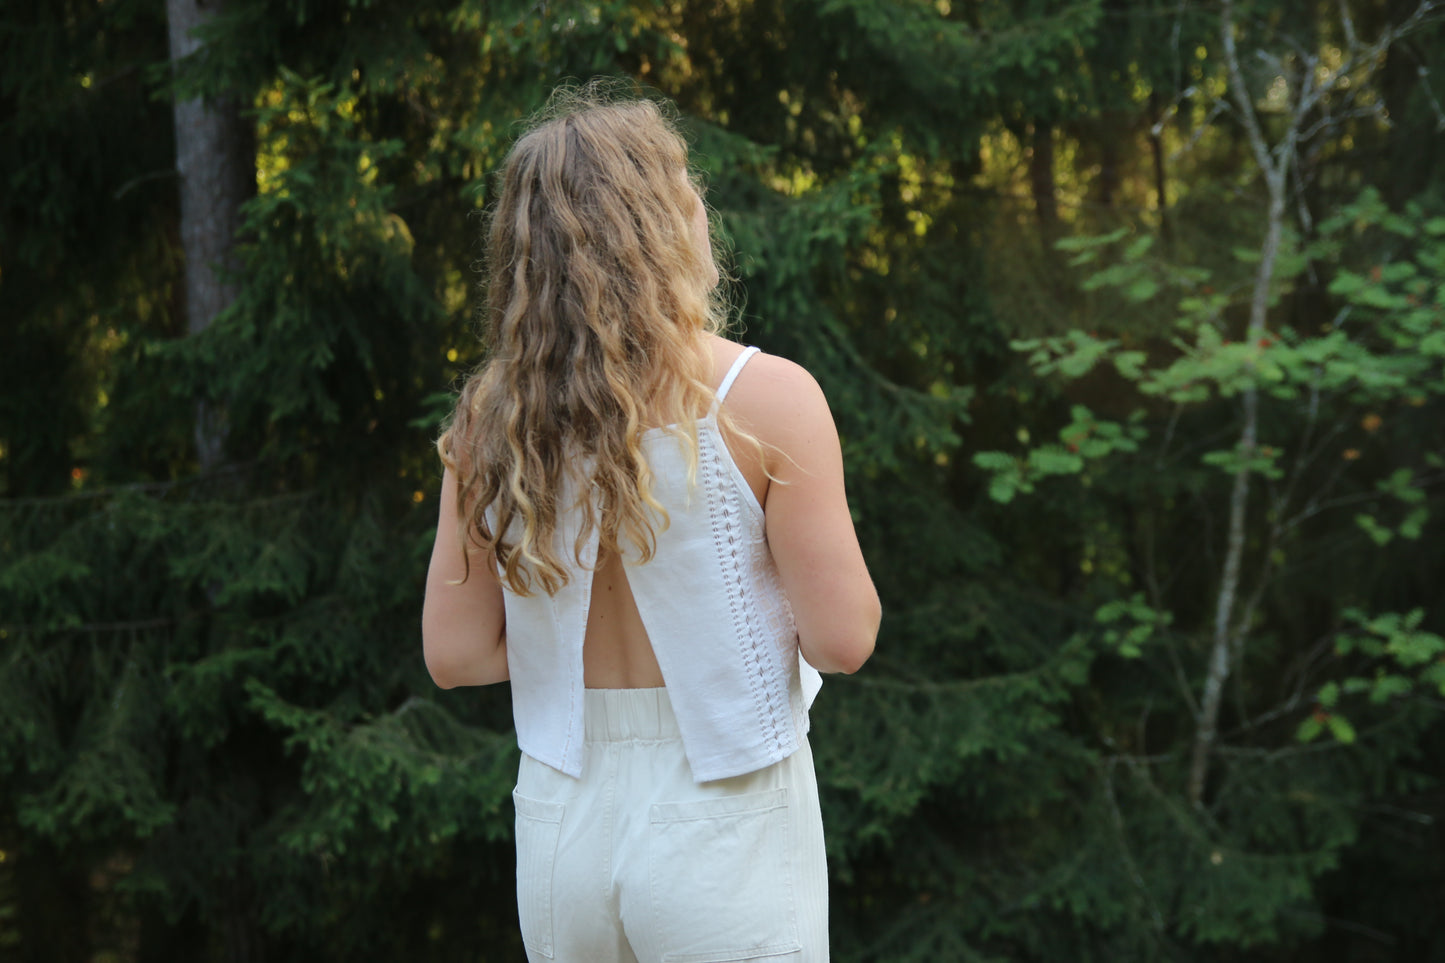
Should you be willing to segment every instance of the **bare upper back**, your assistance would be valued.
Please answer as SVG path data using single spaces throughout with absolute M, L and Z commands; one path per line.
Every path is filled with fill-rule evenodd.
M 592 688 L 633 688 L 663 686 L 663 679 L 626 576 L 626 570 L 614 553 L 604 552 L 600 556 L 594 575 L 584 645 L 584 678 L 586 686 Z M 734 450 L 745 446 L 733 445 L 730 450 L 761 504 L 766 495 L 767 474 L 756 453 Z M 718 386 L 743 350 L 742 346 L 721 338 L 713 338 L 711 343 L 713 359 L 712 386 Z M 729 401 L 745 390 L 738 387 L 740 377 L 728 395 Z M 747 367 L 759 362 L 754 357 Z
M 804 369 L 785 359 L 760 353 L 748 361 L 733 383 L 724 404 L 732 422 L 758 442 L 754 445 L 723 434 L 731 456 L 765 512 L 767 538 L 797 623 L 801 648 L 811 664 L 823 671 L 855 671 L 871 653 L 880 617 L 879 603 L 860 550 L 844 490 L 841 448 L 828 406 L 817 383 Z M 611 554 L 600 557 L 594 578 L 584 645 L 584 683 L 591 688 L 628 688 L 662 686 L 663 680 L 622 564 Z M 713 386 L 719 385 L 744 348 L 723 338 L 712 338 Z

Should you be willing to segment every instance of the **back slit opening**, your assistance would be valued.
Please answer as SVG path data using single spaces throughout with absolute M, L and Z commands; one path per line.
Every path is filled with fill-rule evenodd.
M 599 551 L 598 561 L 591 580 L 583 648 L 585 686 L 589 688 L 650 688 L 664 685 L 660 669 L 628 579 L 625 565 L 616 554 Z

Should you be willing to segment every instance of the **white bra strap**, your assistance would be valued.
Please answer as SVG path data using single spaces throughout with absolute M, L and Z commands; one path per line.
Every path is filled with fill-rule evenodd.
M 716 405 L 721 405 L 736 378 L 749 359 L 756 354 L 760 353 L 760 349 L 755 346 L 750 346 L 744 349 L 730 367 L 716 393 Z

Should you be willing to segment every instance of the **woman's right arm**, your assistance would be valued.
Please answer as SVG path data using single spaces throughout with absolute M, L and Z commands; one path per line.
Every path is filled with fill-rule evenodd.
M 449 469 L 443 477 L 437 532 L 427 578 L 422 625 L 425 662 L 435 683 L 442 688 L 496 683 L 508 679 L 506 652 L 504 595 L 491 554 L 473 550 L 466 561 L 458 533 L 457 480 Z
M 841 446 L 827 401 L 816 381 L 801 367 L 777 356 L 760 355 L 743 370 L 749 388 L 738 397 L 736 407 L 764 446 L 764 457 L 770 476 L 764 508 L 767 539 L 796 621 L 802 653 L 811 665 L 823 672 L 855 673 L 872 653 L 881 617 L 881 605 L 860 549 L 846 497 Z

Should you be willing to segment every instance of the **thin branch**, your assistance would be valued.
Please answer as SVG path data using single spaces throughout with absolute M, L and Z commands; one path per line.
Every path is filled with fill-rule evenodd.
M 1363 923 L 1323 914 L 1319 917 L 1330 925 L 1369 939 L 1380 945 L 1391 947 L 1396 947 L 1399 943 L 1399 937 L 1395 934 L 1373 928 Z
M 1171 644 L 1167 644 L 1166 649 L 1176 681 L 1186 706 L 1192 717 L 1198 718 L 1200 714 L 1199 705 L 1194 696 L 1192 685 L 1179 658 L 1176 648 Z
M 1388 126 L 1391 122 L 1384 112 L 1383 104 L 1377 103 L 1349 110 L 1326 114 L 1301 135 L 1300 142 L 1311 142 L 1321 132 L 1327 129 L 1337 127 L 1345 121 L 1372 118 Z
M 1370 803 L 1360 808 L 1367 812 L 1381 812 L 1402 820 L 1424 826 L 1433 826 L 1437 818 L 1430 814 L 1407 810 L 1385 803 Z
M 1110 760 L 1108 765 L 1101 768 L 1098 774 L 1103 787 L 1120 853 L 1126 869 L 1159 939 L 1166 939 L 1166 926 L 1164 917 L 1153 897 L 1152 892 L 1137 864 L 1127 837 L 1123 816 L 1117 800 L 1113 785 L 1114 760 Z
M 1319 637 L 1310 648 L 1291 662 L 1282 677 L 1282 682 L 1290 694 L 1285 706 L 1297 706 L 1304 698 L 1306 690 L 1312 688 L 1312 681 L 1317 671 L 1316 666 L 1322 668 L 1330 662 L 1335 652 L 1335 635 L 1331 632 L 1327 632 Z M 1283 713 L 1276 711 L 1256 717 L 1255 724 L 1261 724 Z
M 1297 151 L 1293 161 L 1294 176 L 1293 181 L 1293 196 L 1295 201 L 1296 215 L 1300 223 L 1302 235 L 1307 237 L 1313 233 L 1314 227 L 1314 221 L 1312 213 L 1309 208 L 1303 187 L 1305 180 L 1300 157 Z M 1309 262 L 1306 268 L 1309 272 L 1312 281 L 1318 284 L 1318 278 L 1315 272 L 1313 262 Z
M 1229 107 L 1222 98 L 1215 101 L 1208 114 L 1193 132 L 1187 142 L 1172 152 L 1168 158 L 1168 162 L 1172 163 L 1185 154 L 1191 151 L 1214 122 Z
M 1293 527 L 1307 519 L 1328 510 L 1345 507 L 1355 504 L 1377 500 L 1383 497 L 1380 491 L 1372 489 L 1346 495 L 1320 502 L 1312 501 L 1289 521 L 1289 527 Z M 1424 476 L 1409 487 L 1422 489 L 1429 488 L 1445 480 L 1445 475 L 1437 477 Z M 1337 471 L 1337 475 L 1342 472 L 1342 468 Z
M 1417 75 L 1422 89 L 1436 117 L 1436 131 L 1445 131 L 1445 112 L 1430 85 L 1428 68 L 1422 63 L 1417 68 Z
M 1234 33 L 1234 0 L 1223 0 L 1221 19 L 1221 34 L 1227 70 L 1229 90 L 1233 97 L 1257 164 L 1266 173 L 1272 170 L 1271 156 L 1240 67 Z
M 174 168 L 157 170 L 131 178 L 115 191 L 112 196 L 113 200 L 119 200 L 136 187 L 143 183 L 150 181 L 178 177 L 178 172 Z
M 1251 718 L 1244 718 L 1240 725 L 1234 729 L 1221 734 L 1221 738 L 1228 739 L 1256 730 L 1267 723 L 1281 717 L 1294 714 L 1304 703 L 1303 692 L 1293 694 L 1285 702 L 1268 711 L 1258 714 Z
M 1183 407 L 1183 403 L 1176 403 L 1166 427 L 1160 448 L 1155 459 L 1156 470 L 1163 467 L 1165 457 L 1174 435 Z
M 1149 135 L 1153 137 L 1161 136 L 1166 125 L 1176 114 L 1181 103 L 1198 92 L 1198 87 L 1191 86 L 1178 93 L 1159 114 L 1158 118 L 1149 129 Z
M 1358 46 L 1358 39 L 1346 0 L 1337 0 L 1337 5 L 1341 21 L 1345 33 L 1347 49 L 1353 49 Z

